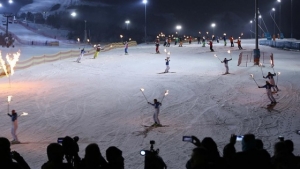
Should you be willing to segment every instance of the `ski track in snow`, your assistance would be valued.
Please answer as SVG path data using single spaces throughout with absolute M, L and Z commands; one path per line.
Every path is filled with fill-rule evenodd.
M 190 157 L 193 147 L 192 143 L 182 142 L 182 136 L 189 135 L 195 135 L 201 140 L 205 137 L 212 137 L 217 143 L 220 153 L 229 140 L 231 134 L 242 135 L 248 133 L 253 133 L 264 142 L 265 148 L 272 154 L 274 145 L 279 135 L 283 135 L 287 139 L 292 139 L 295 144 L 295 153 L 300 155 L 300 141 L 294 131 L 300 128 L 297 119 L 299 119 L 299 79 L 292 77 L 298 77 L 300 72 L 295 69 L 299 60 L 298 53 L 285 51 L 264 47 L 260 50 L 270 51 L 274 53 L 276 64 L 275 68 L 282 72 L 279 78 L 279 92 L 273 95 L 279 103 L 267 110 L 268 99 L 265 93 L 265 89 L 259 89 L 249 75 L 253 73 L 259 85 L 263 85 L 265 81 L 261 76 L 261 68 L 249 64 L 248 67 L 237 67 L 236 64 L 240 50 L 232 49 L 232 60 L 229 64 L 231 75 L 221 75 L 225 70 L 224 65 L 212 55 L 217 53 L 219 58 L 229 57 L 227 51 L 231 47 L 225 47 L 220 44 L 213 45 L 217 52 L 211 53 L 207 52 L 208 47 L 203 48 L 196 44 L 189 45 L 185 44 L 183 49 L 172 46 L 166 49 L 171 52 L 170 70 L 177 74 L 157 74 L 165 69 L 165 54 L 156 55 L 148 54 L 154 51 L 153 45 L 141 45 L 129 48 L 129 55 L 123 55 L 123 49 L 116 49 L 101 53 L 97 59 L 91 59 L 92 56 L 85 56 L 80 64 L 75 62 L 76 58 L 67 59 L 35 66 L 27 69 L 17 71 L 11 79 L 12 87 L 8 88 L 8 78 L 0 78 L 0 84 L 1 112 L 7 112 L 7 104 L 5 100 L 9 94 L 14 97 L 10 107 L 18 112 L 28 112 L 30 116 L 20 117 L 18 133 L 20 140 L 28 144 L 13 145 L 12 149 L 21 153 L 32 168 L 39 168 L 47 160 L 46 153 L 46 148 L 49 143 L 56 142 L 58 137 L 79 135 L 80 156 L 84 157 L 84 148 L 91 143 L 98 143 L 102 153 L 110 146 L 118 146 L 123 152 L 126 168 L 143 168 L 143 157 L 139 155 L 140 150 L 150 148 L 149 140 L 156 140 L 155 148 L 160 148 L 160 153 L 169 168 L 182 168 Z M 144 94 L 151 103 L 156 98 L 160 102 L 166 89 L 170 91 L 163 101 L 159 118 L 166 127 L 153 128 L 147 134 L 143 133 L 145 129 L 142 125 L 153 125 L 153 119 L 154 107 L 148 104 L 139 88 L 145 88 Z M 0 122 L 1 135 L 10 139 L 10 122 L 8 117 L 1 115 Z M 253 49 L 252 41 L 243 40 L 246 42 L 243 46 L 248 49 Z M 273 71 L 271 67 L 265 66 L 263 72 Z M 237 150 L 242 149 L 239 141 L 236 145 Z M 289 55 L 293 60 L 281 59 Z M 285 65 L 290 65 L 288 69 Z

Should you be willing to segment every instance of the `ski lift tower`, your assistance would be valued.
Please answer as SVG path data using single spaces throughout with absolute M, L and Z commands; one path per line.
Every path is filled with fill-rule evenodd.
M 15 15 L 11 14 L 3 14 L 4 17 L 6 17 L 6 24 L 3 25 L 6 25 L 6 35 L 8 38 L 8 28 L 9 18 L 13 17 Z

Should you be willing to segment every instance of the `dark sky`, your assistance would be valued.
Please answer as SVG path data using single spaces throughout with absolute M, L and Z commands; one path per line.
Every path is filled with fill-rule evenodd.
M 147 9 L 147 29 L 151 32 L 155 32 L 159 33 L 160 31 L 170 33 L 176 31 L 174 27 L 178 24 L 182 24 L 182 32 L 186 34 L 191 34 L 195 35 L 198 31 L 205 32 L 207 31 L 212 32 L 211 23 L 216 23 L 216 26 L 214 30 L 215 34 L 221 35 L 225 32 L 228 34 L 234 34 L 234 36 L 238 36 L 243 32 L 245 36 L 250 36 L 249 29 L 250 31 L 251 26 L 249 22 L 254 18 L 254 0 L 148 0 Z M 290 37 L 291 29 L 291 0 L 282 0 L 281 5 L 281 15 L 279 15 L 279 11 L 280 4 L 275 0 L 259 0 L 259 8 L 268 29 L 272 34 L 274 31 L 274 23 L 271 18 L 270 13 L 271 9 L 275 6 L 276 10 L 275 17 L 276 22 L 286 37 Z M 145 9 L 142 0 L 98 0 L 104 3 L 118 7 L 119 11 L 125 19 L 135 20 L 139 23 L 132 22 L 130 26 L 135 26 L 140 25 L 144 16 Z M 300 38 L 300 34 L 295 31 L 300 30 L 300 13 L 298 9 L 300 6 L 300 0 L 293 0 L 293 26 L 294 38 L 296 34 L 298 38 Z M 276 27 L 276 33 L 280 32 Z M 281 25 L 280 23 L 279 16 L 281 16 Z M 266 31 L 265 25 L 263 27 L 264 31 Z
M 169 34 L 177 32 L 175 28 L 178 23 L 182 26 L 181 34 L 187 34 L 197 36 L 199 31 L 204 32 L 212 32 L 211 23 L 215 22 L 216 26 L 214 30 L 216 35 L 221 35 L 226 32 L 228 35 L 239 36 L 243 32 L 245 37 L 250 36 L 250 30 L 251 26 L 249 22 L 254 18 L 254 0 L 148 0 L 147 9 L 147 31 L 149 35 L 154 35 L 163 32 Z M 125 20 L 129 19 L 131 22 L 128 28 L 132 28 L 144 30 L 145 10 L 145 6 L 142 2 L 142 0 L 83 0 L 86 2 L 97 2 L 108 5 L 99 7 L 100 12 L 104 8 L 108 8 L 112 9 L 111 12 L 116 13 L 113 19 L 108 12 L 106 15 L 99 16 L 99 21 L 106 22 L 113 22 L 121 27 L 125 27 Z M 259 8 L 269 32 L 273 33 L 274 22 L 272 20 L 270 16 L 270 12 L 273 7 L 277 8 L 275 16 L 276 21 L 284 35 L 287 37 L 291 37 L 291 0 L 281 0 L 281 15 L 279 15 L 279 3 L 275 0 L 259 0 Z M 300 38 L 300 13 L 298 9 L 300 6 L 300 0 L 293 0 L 293 31 L 294 37 Z M 33 0 L 16 0 L 14 2 L 20 1 L 18 7 L 22 4 L 28 3 Z M 280 23 L 279 16 L 281 16 L 281 25 Z M 263 26 L 264 32 L 267 29 Z M 276 27 L 276 34 L 278 31 Z

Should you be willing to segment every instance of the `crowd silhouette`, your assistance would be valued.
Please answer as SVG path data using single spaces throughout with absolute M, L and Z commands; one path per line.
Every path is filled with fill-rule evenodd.
M 274 146 L 274 154 L 272 155 L 264 149 L 263 141 L 254 137 L 256 136 L 252 134 L 247 134 L 242 137 L 241 143 L 243 151 L 237 152 L 235 146 L 237 139 L 237 135 L 231 135 L 228 144 L 225 145 L 223 149 L 223 156 L 220 155 L 216 142 L 211 137 L 205 137 L 201 142 L 196 136 L 191 136 L 190 142 L 194 144 L 195 146 L 191 153 L 192 154 L 186 163 L 185 168 L 188 169 L 267 169 L 300 169 L 300 157 L 293 154 L 294 146 L 293 142 L 280 137 L 278 142 Z M 78 143 L 79 137 L 72 138 L 67 136 L 58 143 L 52 143 L 47 146 L 47 153 L 48 161 L 41 166 L 41 169 L 124 169 L 124 159 L 122 155 L 122 151 L 116 147 L 112 146 L 106 150 L 106 160 L 101 154 L 99 146 L 95 143 L 89 144 L 85 149 L 85 154 L 83 158 L 78 156 L 79 148 Z M 7 169 L 30 169 L 30 167 L 19 153 L 11 150 L 9 139 L 0 136 L 0 168 Z M 153 147 L 154 141 L 150 141 L 151 146 L 150 150 L 141 151 L 141 154 L 145 156 L 145 169 L 167 169 L 167 164 L 164 163 L 163 158 L 159 156 L 159 149 L 155 150 Z

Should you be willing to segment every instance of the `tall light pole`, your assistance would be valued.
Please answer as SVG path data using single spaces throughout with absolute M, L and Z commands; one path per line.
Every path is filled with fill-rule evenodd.
M 128 25 L 130 22 L 131 21 L 127 20 L 125 22 L 127 26 L 127 31 L 128 29 Z
M 88 42 L 87 41 L 87 36 L 86 23 L 88 21 L 84 20 L 85 24 L 84 37 L 84 43 Z
M 281 31 L 281 0 L 277 0 L 277 1 L 280 5 L 279 6 L 279 27 Z M 280 31 L 279 33 L 281 33 Z
M 214 27 L 217 25 L 214 23 L 212 23 L 211 26 L 213 28 L 213 32 L 212 36 L 214 36 Z
M 147 33 L 146 32 L 147 32 L 146 29 L 146 5 L 148 1 L 147 0 L 143 0 L 144 5 L 145 3 L 145 44 L 146 42 Z
M 293 9 L 292 6 L 293 8 L 292 1 L 292 0 L 291 1 L 291 38 L 293 38 L 293 18 L 292 9 Z
M 260 59 L 260 51 L 258 47 L 258 0 L 255 0 L 255 49 L 253 50 L 254 56 L 254 65 L 259 65 Z
M 251 28 L 250 30 L 251 40 L 252 38 L 252 25 L 253 21 L 251 19 L 250 21 Z
M 178 31 L 178 39 L 180 36 L 179 37 L 180 32 L 181 28 L 182 28 L 181 25 L 177 25 L 176 28 Z
M 274 23 L 273 26 L 273 35 L 275 35 L 275 13 L 276 9 L 274 8 L 272 8 L 273 14 L 274 12 L 273 19 Z

